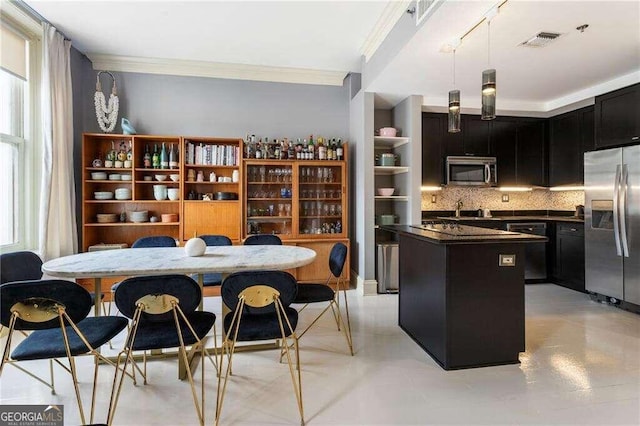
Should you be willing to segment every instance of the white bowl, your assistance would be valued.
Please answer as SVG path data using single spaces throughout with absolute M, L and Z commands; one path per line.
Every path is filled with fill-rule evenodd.
M 170 174 L 169 176 L 172 181 L 174 182 L 178 182 L 180 178 L 180 175 L 178 174 Z
M 385 137 L 396 137 L 397 133 L 397 131 L 395 128 L 389 127 L 383 127 L 385 128 L 381 128 L 379 131 L 380 136 Z
M 105 191 L 100 191 L 98 192 L 94 192 L 94 198 L 97 200 L 108 200 L 112 199 L 114 195 L 113 192 Z
M 125 181 L 129 181 L 132 180 L 132 175 L 130 174 L 121 174 L 121 180 Z
M 133 212 L 129 212 L 129 220 L 132 222 L 136 223 L 147 222 L 148 220 L 148 211 L 131 211 Z
M 395 190 L 395 188 L 378 188 L 377 191 L 379 196 L 392 196 Z
M 168 176 L 166 175 L 155 175 L 155 179 L 158 181 L 164 181 L 166 180 Z
M 94 180 L 107 180 L 107 173 L 105 172 L 92 172 L 91 175 L 91 179 Z
M 120 200 L 127 200 L 131 199 L 132 195 L 132 193 L 130 189 L 126 188 L 119 188 L 115 190 L 115 199 Z
M 121 180 L 121 175 L 119 174 L 110 174 L 109 176 L 109 180 Z

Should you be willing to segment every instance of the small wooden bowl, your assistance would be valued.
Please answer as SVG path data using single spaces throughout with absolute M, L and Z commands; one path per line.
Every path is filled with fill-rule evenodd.
M 162 214 L 161 217 L 161 222 L 170 223 L 178 222 L 178 214 Z

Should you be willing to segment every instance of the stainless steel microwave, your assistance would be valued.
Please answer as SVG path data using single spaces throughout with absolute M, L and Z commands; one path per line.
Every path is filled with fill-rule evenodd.
M 478 186 L 497 186 L 497 172 L 496 174 L 497 164 L 496 157 L 451 156 L 446 157 L 446 177 L 447 185 Z

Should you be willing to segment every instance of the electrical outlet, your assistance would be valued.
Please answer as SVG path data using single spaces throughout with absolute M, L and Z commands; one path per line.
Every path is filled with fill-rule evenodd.
M 437 201 L 437 195 L 433 194 L 431 196 L 431 203 L 436 203 Z
M 509 195 L 507 194 L 503 194 L 502 197 L 502 202 L 509 202 Z
M 508 267 L 514 267 L 516 264 L 516 255 L 514 254 L 500 254 L 499 257 L 499 266 Z

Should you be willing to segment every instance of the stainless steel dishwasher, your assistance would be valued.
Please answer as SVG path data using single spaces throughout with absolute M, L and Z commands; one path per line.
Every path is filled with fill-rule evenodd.
M 546 256 L 546 243 L 532 243 L 526 244 L 525 253 L 525 280 L 539 282 L 547 279 Z M 507 223 L 507 231 L 544 236 L 546 236 L 546 223 Z

